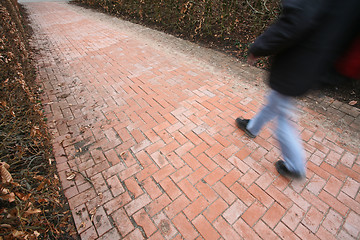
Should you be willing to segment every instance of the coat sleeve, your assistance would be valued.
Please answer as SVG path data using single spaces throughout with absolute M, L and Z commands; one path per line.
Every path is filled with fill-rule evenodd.
M 312 29 L 316 22 L 316 18 L 319 13 L 319 4 L 320 0 L 284 0 L 282 3 L 282 13 L 276 22 L 268 27 L 255 41 L 250 47 L 249 52 L 256 56 L 256 57 L 272 55 L 276 54 L 298 42 L 306 33 Z

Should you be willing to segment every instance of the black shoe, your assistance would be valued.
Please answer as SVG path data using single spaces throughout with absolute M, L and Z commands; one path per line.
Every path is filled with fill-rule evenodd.
M 249 119 L 245 119 L 237 118 L 236 120 L 236 124 L 238 128 L 242 130 L 251 138 L 255 138 L 256 136 L 252 134 L 248 129 L 247 131 L 247 126 L 249 122 Z
M 300 174 L 295 172 L 289 171 L 285 165 L 285 162 L 282 160 L 280 160 L 275 163 L 275 165 L 276 169 L 280 175 L 291 178 L 296 179 L 302 179 L 306 176 L 304 176 Z

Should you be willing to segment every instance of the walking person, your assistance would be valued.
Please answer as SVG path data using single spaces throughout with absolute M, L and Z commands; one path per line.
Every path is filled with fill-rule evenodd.
M 259 56 L 272 56 L 269 79 L 269 85 L 271 89 L 267 97 L 267 104 L 251 119 L 236 118 L 236 126 L 243 130 L 250 138 L 255 138 L 266 123 L 274 119 L 276 120 L 275 134 L 279 142 L 283 159 L 276 162 L 275 167 L 282 176 L 298 179 L 304 178 L 306 174 L 305 153 L 298 132 L 291 119 L 296 106 L 295 97 L 302 96 L 318 84 L 321 78 L 329 69 L 359 31 L 360 13 L 360 0 L 282 0 L 282 13 L 277 21 L 262 33 L 249 48 L 248 63 L 253 64 Z

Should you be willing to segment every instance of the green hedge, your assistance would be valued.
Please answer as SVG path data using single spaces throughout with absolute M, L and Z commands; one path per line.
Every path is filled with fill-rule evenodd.
M 97 8 L 109 13 L 129 19 L 133 19 L 146 25 L 155 25 L 165 31 L 193 40 L 199 41 L 214 42 L 221 45 L 231 45 L 236 48 L 242 53 L 246 53 L 247 47 L 277 16 L 279 12 L 279 0 L 196 0 L 192 1 L 182 0 L 74 0 L 74 2 L 80 3 L 92 7 Z

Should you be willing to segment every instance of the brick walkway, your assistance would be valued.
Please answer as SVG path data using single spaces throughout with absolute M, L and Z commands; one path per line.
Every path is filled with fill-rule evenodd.
M 290 181 L 278 175 L 273 164 L 281 155 L 270 130 L 266 129 L 253 142 L 234 126 L 234 119 L 239 116 L 250 117 L 260 108 L 265 90 L 259 87 L 246 85 L 246 76 L 240 76 L 244 83 L 230 75 L 225 79 L 223 70 L 209 72 L 200 64 L 188 62 L 185 57 L 173 56 L 150 46 L 128 34 L 125 29 L 114 28 L 64 3 L 26 3 L 35 33 L 33 44 L 39 51 L 37 58 L 40 81 L 44 89 L 43 101 L 50 131 L 53 136 L 54 153 L 61 182 L 73 213 L 77 229 L 83 239 L 278 239 L 360 239 L 360 174 L 359 139 L 339 138 L 360 132 L 359 111 L 328 98 L 304 98 L 300 105 L 300 128 L 309 161 L 307 179 L 301 182 Z M 75 180 L 67 180 L 67 174 L 72 170 L 78 171 Z

